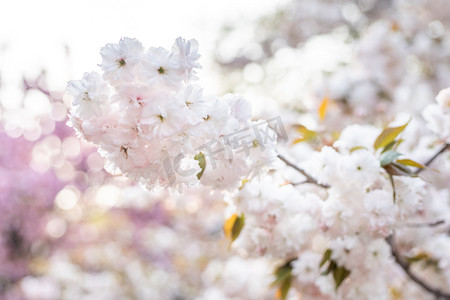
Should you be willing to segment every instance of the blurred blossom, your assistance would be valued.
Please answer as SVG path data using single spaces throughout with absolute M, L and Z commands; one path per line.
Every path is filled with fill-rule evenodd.
M 12 139 L 3 132 L 0 135 L 0 142 L 2 146 L 0 152 L 0 172 L 1 176 L 0 191 L 0 213 L 2 222 L 0 224 L 0 275 L 1 291 L 5 291 L 9 286 L 30 272 L 30 262 L 38 257 L 48 255 L 53 245 L 53 240 L 46 234 L 46 228 L 53 212 L 53 200 L 58 191 L 62 188 L 63 184 L 51 170 L 40 174 L 30 168 L 29 163 L 31 159 L 31 154 L 34 144 L 23 137 Z
M 89 184 L 89 178 L 95 178 L 102 173 L 89 171 L 86 160 L 92 152 L 86 145 L 82 145 L 73 135 L 72 131 L 65 125 L 67 108 L 58 98 L 56 93 L 46 91 L 44 75 L 32 82 L 26 81 L 24 91 L 17 90 L 16 94 L 2 94 L 2 98 L 18 104 L 10 105 L 2 100 L 0 136 L 0 205 L 0 284 L 0 294 L 2 299 L 20 299 L 20 290 L 17 285 L 24 276 L 41 275 L 43 262 L 52 255 L 55 249 L 60 249 L 68 224 L 62 212 L 75 208 Z
M 368 119 L 377 122 L 388 122 L 399 112 L 406 112 L 412 115 L 418 115 L 440 90 L 448 85 L 450 70 L 448 55 L 450 40 L 448 32 L 450 10 L 444 1 L 384 1 L 363 1 L 293 0 L 279 7 L 277 11 L 251 24 L 243 22 L 228 26 L 218 40 L 216 59 L 224 71 L 224 90 L 239 92 L 255 100 L 254 106 L 262 115 L 279 104 L 314 114 L 324 97 L 329 97 L 332 103 L 329 107 L 327 118 L 319 125 L 340 129 L 353 122 L 360 122 Z M 253 64 L 258 64 L 259 68 L 257 80 L 249 74 Z

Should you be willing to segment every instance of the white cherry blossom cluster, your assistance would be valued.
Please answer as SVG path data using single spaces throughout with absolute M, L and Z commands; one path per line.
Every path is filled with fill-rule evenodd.
M 441 90 L 433 103 L 434 95 L 448 84 L 450 77 L 448 55 L 450 42 L 448 10 L 445 1 L 327 1 L 291 0 L 288 5 L 295 8 L 265 17 L 277 21 L 267 30 L 265 21 L 257 25 L 264 40 L 249 39 L 232 59 L 219 50 L 218 59 L 228 70 L 242 68 L 242 77 L 247 83 L 229 82 L 235 89 L 255 89 L 254 80 L 247 72 L 255 64 L 263 70 L 258 86 L 265 101 L 291 99 L 288 106 L 300 108 L 300 112 L 286 111 L 283 118 L 291 121 L 292 146 L 279 151 L 286 154 L 288 167 L 279 169 L 268 176 L 248 182 L 230 200 L 230 215 L 245 216 L 245 224 L 233 245 L 236 251 L 245 255 L 264 256 L 280 261 L 274 284 L 286 292 L 280 299 L 296 299 L 295 292 L 301 292 L 301 299 L 450 299 L 449 229 L 450 219 L 450 89 Z M 336 65 L 321 68 L 322 76 L 311 71 L 304 88 L 298 82 L 303 75 L 301 71 L 308 62 L 304 57 L 310 47 L 319 50 L 326 48 L 322 57 L 333 55 L 325 42 L 345 50 L 336 55 Z M 374 148 L 374 141 L 382 132 L 379 127 L 409 119 L 409 123 L 392 152 L 388 149 Z M 291 174 L 296 167 L 303 169 L 310 178 Z M 308 30 L 327 34 L 310 38 Z M 225 49 L 229 49 L 227 39 L 223 38 Z M 284 74 L 275 80 L 272 74 Z M 303 21 L 312 26 L 299 26 Z
M 140 182 L 148 188 L 156 186 L 181 188 L 195 184 L 200 180 L 202 184 L 219 188 L 231 188 L 239 186 L 241 180 L 257 173 L 259 168 L 275 158 L 276 133 L 264 121 L 256 122 L 251 120 L 251 107 L 241 96 L 228 94 L 223 97 L 205 96 L 201 87 L 195 84 L 196 70 L 200 68 L 198 49 L 198 43 L 194 40 L 177 39 L 170 50 L 159 47 L 144 48 L 138 40 L 124 37 L 116 44 L 108 44 L 101 49 L 101 73 L 86 73 L 81 80 L 70 82 L 66 92 L 72 99 L 69 124 L 74 128 L 79 136 L 97 145 L 99 153 L 106 159 L 105 169 L 114 174 L 123 174 Z
M 383 299 L 393 291 L 403 291 L 408 288 L 409 299 L 424 299 L 425 294 L 405 278 L 394 261 L 388 239 L 395 233 L 405 251 L 405 256 L 411 259 L 423 259 L 422 268 L 414 268 L 415 271 L 435 279 L 428 282 L 439 283 L 444 287 L 450 283 L 446 278 L 449 271 L 447 262 L 448 256 L 444 250 L 450 239 L 445 233 L 428 228 L 428 234 L 424 234 L 423 229 L 414 228 L 412 224 L 425 224 L 438 220 L 447 220 L 450 213 L 450 204 L 444 189 L 437 193 L 436 187 L 417 176 L 401 176 L 386 166 L 391 159 L 386 158 L 395 153 L 374 147 L 375 140 L 382 134 L 382 130 L 374 126 L 354 124 L 345 128 L 332 146 L 324 146 L 318 151 L 314 151 L 303 161 L 298 163 L 308 174 L 317 179 L 317 184 L 298 184 L 298 178 L 289 173 L 289 168 L 280 167 L 275 173 L 246 182 L 243 187 L 228 199 L 230 214 L 245 215 L 245 225 L 233 245 L 234 250 L 244 255 L 259 256 L 284 260 L 291 275 L 290 284 L 300 291 L 305 299 Z M 435 270 L 426 266 L 433 260 L 440 266 Z M 341 276 L 342 282 L 335 281 Z M 417 246 L 425 242 L 422 247 Z
M 67 90 L 72 99 L 70 123 L 81 137 L 97 145 L 106 162 L 105 168 L 112 173 L 126 175 L 150 189 L 156 186 L 180 188 L 200 183 L 209 188 L 235 191 L 225 199 L 229 204 L 224 230 L 234 249 L 245 256 L 259 256 L 283 262 L 276 270 L 274 285 L 280 299 L 288 299 L 289 288 L 294 285 L 305 299 L 384 299 L 393 291 L 408 289 L 411 293 L 410 299 L 423 299 L 424 294 L 401 271 L 411 270 L 439 278 L 442 286 L 449 283 L 442 275 L 448 274 L 447 254 L 441 250 L 450 243 L 449 237 L 439 230 L 433 231 L 429 238 L 420 240 L 420 235 L 409 233 L 414 226 L 426 226 L 436 220 L 446 223 L 450 212 L 448 184 L 445 180 L 436 185 L 416 175 L 425 167 L 407 156 L 424 151 L 431 143 L 433 152 L 444 140 L 448 149 L 449 90 L 443 90 L 425 111 L 423 120 L 412 114 L 410 121 L 401 126 L 382 129 L 371 125 L 350 125 L 341 131 L 342 124 L 329 130 L 339 134 L 339 138 L 331 135 L 321 140 L 321 133 L 297 125 L 296 132 L 304 135 L 292 147 L 282 150 L 297 160 L 279 157 L 286 165 L 261 176 L 261 169 L 276 158 L 277 133 L 268 121 L 251 121 L 251 107 L 242 97 L 230 94 L 223 97 L 204 96 L 201 88 L 194 84 L 199 66 L 196 41 L 178 38 L 171 50 L 160 48 L 145 49 L 137 40 L 124 38 L 117 44 L 108 44 L 102 50 L 102 74 L 88 73 L 79 81 L 71 82 Z M 384 70 L 352 83 L 355 93 L 360 96 L 372 94 L 374 104 L 379 99 L 376 86 L 380 84 L 387 90 L 394 89 L 401 82 L 390 79 L 385 83 L 371 83 L 372 77 L 382 76 L 393 65 L 388 61 L 379 60 Z M 234 293 L 210 289 L 202 297 L 234 297 Z M 416 261 L 426 265 L 436 263 L 436 270 L 422 272 L 409 265 Z M 392 31 L 385 23 L 368 32 L 378 37 Z M 362 51 L 379 53 L 381 44 L 375 42 Z M 327 110 L 325 101 L 320 113 L 325 124 Z M 408 266 L 392 262 L 412 259 Z M 430 130 L 439 136 L 439 142 L 425 127 L 426 121 Z M 396 52 L 395 48 L 383 48 L 387 53 Z M 406 128 L 403 138 L 396 138 Z M 394 278 L 396 282 L 386 281 L 388 277 Z M 444 178 L 450 171 L 442 170 Z M 352 117 L 343 123 L 354 121 Z

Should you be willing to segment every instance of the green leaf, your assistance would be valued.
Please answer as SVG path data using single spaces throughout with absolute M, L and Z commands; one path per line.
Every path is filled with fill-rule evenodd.
M 393 150 L 388 150 L 381 155 L 380 162 L 381 166 L 383 167 L 391 163 L 400 156 L 403 155 Z
M 344 267 L 338 265 L 337 262 L 331 259 L 332 251 L 331 249 L 327 249 L 324 253 L 324 254 L 319 266 L 320 267 L 324 266 L 328 261 L 330 265 L 328 265 L 326 270 L 321 273 L 322 276 L 325 276 L 331 273 L 333 274 L 333 276 L 335 283 L 335 289 L 337 290 L 342 283 L 345 279 L 345 278 L 349 276 L 350 272 L 349 270 L 348 270 Z
M 399 140 L 395 140 L 390 143 L 384 147 L 382 153 L 383 153 L 389 150 L 393 150 L 397 148 L 404 140 L 402 139 L 397 139 Z
M 337 290 L 344 280 L 350 275 L 350 271 L 348 270 L 344 267 L 336 267 L 333 273 L 333 277 L 335 282 L 335 289 Z
M 276 294 L 276 299 L 278 299 L 285 300 L 287 296 L 289 290 L 291 286 L 292 276 L 292 267 L 291 263 L 297 259 L 298 258 L 295 258 L 288 261 L 284 264 L 280 266 L 275 270 L 274 274 L 276 277 L 275 281 L 271 285 L 274 286 L 278 285 L 278 288 Z
M 377 138 L 374 144 L 374 148 L 377 149 L 388 146 L 391 142 L 393 142 L 396 137 L 405 129 L 409 122 L 409 120 L 405 125 L 397 127 L 391 127 L 385 128 L 382 132 Z
M 424 269 L 427 268 L 431 267 L 435 269 L 434 270 L 435 272 L 439 272 L 439 260 L 433 259 L 427 259 L 423 262 L 425 263 L 424 268 Z
M 420 261 L 429 259 L 430 257 L 427 253 L 423 252 L 421 252 L 416 255 L 412 257 L 406 257 L 406 260 L 410 263 L 418 262 Z
M 335 261 L 334 260 L 330 260 L 330 263 L 325 271 L 320 274 L 325 276 L 327 275 L 331 272 L 334 272 L 335 268 L 336 270 L 337 265 Z
M 285 300 L 287 297 L 287 295 L 291 286 L 292 277 L 290 276 L 287 280 L 283 281 L 279 288 L 278 288 L 276 296 L 277 299 Z
M 291 276 L 292 267 L 290 265 L 288 266 L 284 265 L 276 269 L 275 274 L 276 278 L 272 285 L 278 285 L 285 281 L 286 280 Z
M 320 263 L 319 267 L 321 267 L 329 260 L 330 260 L 332 252 L 332 250 L 331 249 L 327 249 L 324 253 L 323 257 Z
M 234 241 L 239 235 L 241 231 L 245 224 L 245 218 L 244 214 L 241 214 L 241 216 L 237 217 L 235 222 L 232 228 L 232 233 L 231 240 Z
M 416 167 L 422 169 L 426 167 L 422 165 L 421 164 L 414 161 L 410 159 L 399 159 L 401 160 L 397 160 L 396 162 L 403 165 L 408 166 Z
M 389 143 L 389 144 L 385 146 L 382 152 L 383 153 L 389 150 L 393 149 L 397 142 L 396 140 L 393 141 Z
M 206 167 L 206 160 L 204 154 L 201 152 L 200 152 L 193 158 L 199 162 L 199 167 L 200 165 L 201 171 L 197 174 L 197 178 L 200 179 L 202 175 L 203 174 Z

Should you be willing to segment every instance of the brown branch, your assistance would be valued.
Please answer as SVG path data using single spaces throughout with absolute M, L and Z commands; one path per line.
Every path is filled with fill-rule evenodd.
M 428 167 L 436 158 L 448 149 L 450 148 L 450 143 L 446 143 L 436 154 L 427 161 L 424 165 Z M 416 170 L 415 174 L 417 174 L 421 173 L 424 169 L 425 168 L 423 168 Z
M 308 174 L 302 169 L 297 166 L 289 161 L 283 156 L 279 154 L 278 153 L 278 158 L 284 162 L 287 166 L 291 167 L 303 175 L 306 179 L 307 180 L 302 183 L 309 183 L 317 185 L 324 188 L 329 188 L 330 186 L 325 184 L 321 184 L 317 182 L 317 180 L 312 177 Z
M 425 223 L 406 223 L 405 226 L 408 227 L 418 228 L 423 227 L 435 227 L 446 223 L 445 222 L 444 220 L 437 220 L 437 221 Z
M 423 288 L 423 289 L 436 296 L 437 299 L 443 299 L 450 300 L 450 294 L 444 292 L 437 288 L 435 288 L 422 281 L 421 279 L 411 272 L 410 268 L 410 264 L 405 261 L 401 256 L 398 250 L 394 240 L 394 234 L 392 234 L 386 238 L 386 241 L 389 245 L 391 249 L 391 252 L 396 262 L 404 271 L 409 278 Z

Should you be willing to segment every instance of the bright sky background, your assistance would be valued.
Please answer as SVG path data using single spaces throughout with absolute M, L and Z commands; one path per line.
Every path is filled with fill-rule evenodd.
M 130 37 L 139 39 L 146 48 L 153 46 L 161 46 L 169 49 L 176 38 L 181 36 L 187 39 L 195 38 L 199 43 L 200 61 L 204 69 L 199 72 L 200 84 L 206 94 L 220 96 L 225 89 L 220 76 L 216 74 L 212 66 L 215 49 L 221 28 L 226 24 L 239 24 L 237 32 L 243 32 L 241 37 L 234 37 L 238 48 L 247 42 L 252 27 L 246 25 L 251 24 L 262 16 L 273 14 L 278 6 L 284 5 L 290 0 L 167 0 L 163 1 L 149 0 L 17 0 L 8 2 L 4 0 L 0 11 L 0 120 L 10 136 L 18 137 L 23 133 L 26 138 L 34 140 L 45 131 L 35 116 L 52 114 L 53 120 L 61 121 L 66 115 L 65 105 L 51 106 L 48 98 L 41 93 L 32 91 L 23 95 L 23 78 L 34 79 L 45 69 L 50 91 L 64 91 L 68 81 L 81 79 L 85 72 L 100 71 L 98 65 L 101 61 L 100 49 L 108 43 L 117 43 L 121 37 Z M 319 39 L 303 50 L 287 50 L 277 55 L 275 61 L 280 70 L 269 70 L 273 75 L 277 72 L 286 73 L 286 68 L 295 70 L 290 75 L 278 78 L 277 99 L 270 99 L 258 89 L 257 83 L 253 89 L 246 86 L 237 91 L 253 103 L 253 112 L 257 114 L 261 111 L 274 111 L 269 107 L 276 107 L 280 101 L 293 94 L 298 95 L 307 83 L 306 78 L 329 63 L 333 53 L 338 57 L 343 57 L 342 52 L 332 48 L 333 44 L 323 39 Z M 252 77 L 262 72 L 260 67 L 253 65 L 252 69 L 243 71 L 245 76 L 249 72 Z
M 197 39 L 200 45 L 201 61 L 205 69 L 200 76 L 207 76 L 208 66 L 219 31 L 223 23 L 245 18 L 251 20 L 263 14 L 270 13 L 276 6 L 287 1 L 284 0 L 167 0 L 163 1 L 147 0 L 81 0 L 77 1 L 49 0 L 16 0 L 14 1 L 4 1 L 0 13 L 0 71 L 3 87 L 20 84 L 23 76 L 32 77 L 38 74 L 43 68 L 48 71 L 50 88 L 56 90 L 64 89 L 68 80 L 81 78 L 84 72 L 94 71 L 101 61 L 99 51 L 105 44 L 118 42 L 121 37 L 133 37 L 139 39 L 145 47 L 156 46 L 170 47 L 177 36 Z M 66 45 L 70 51 L 67 57 Z

